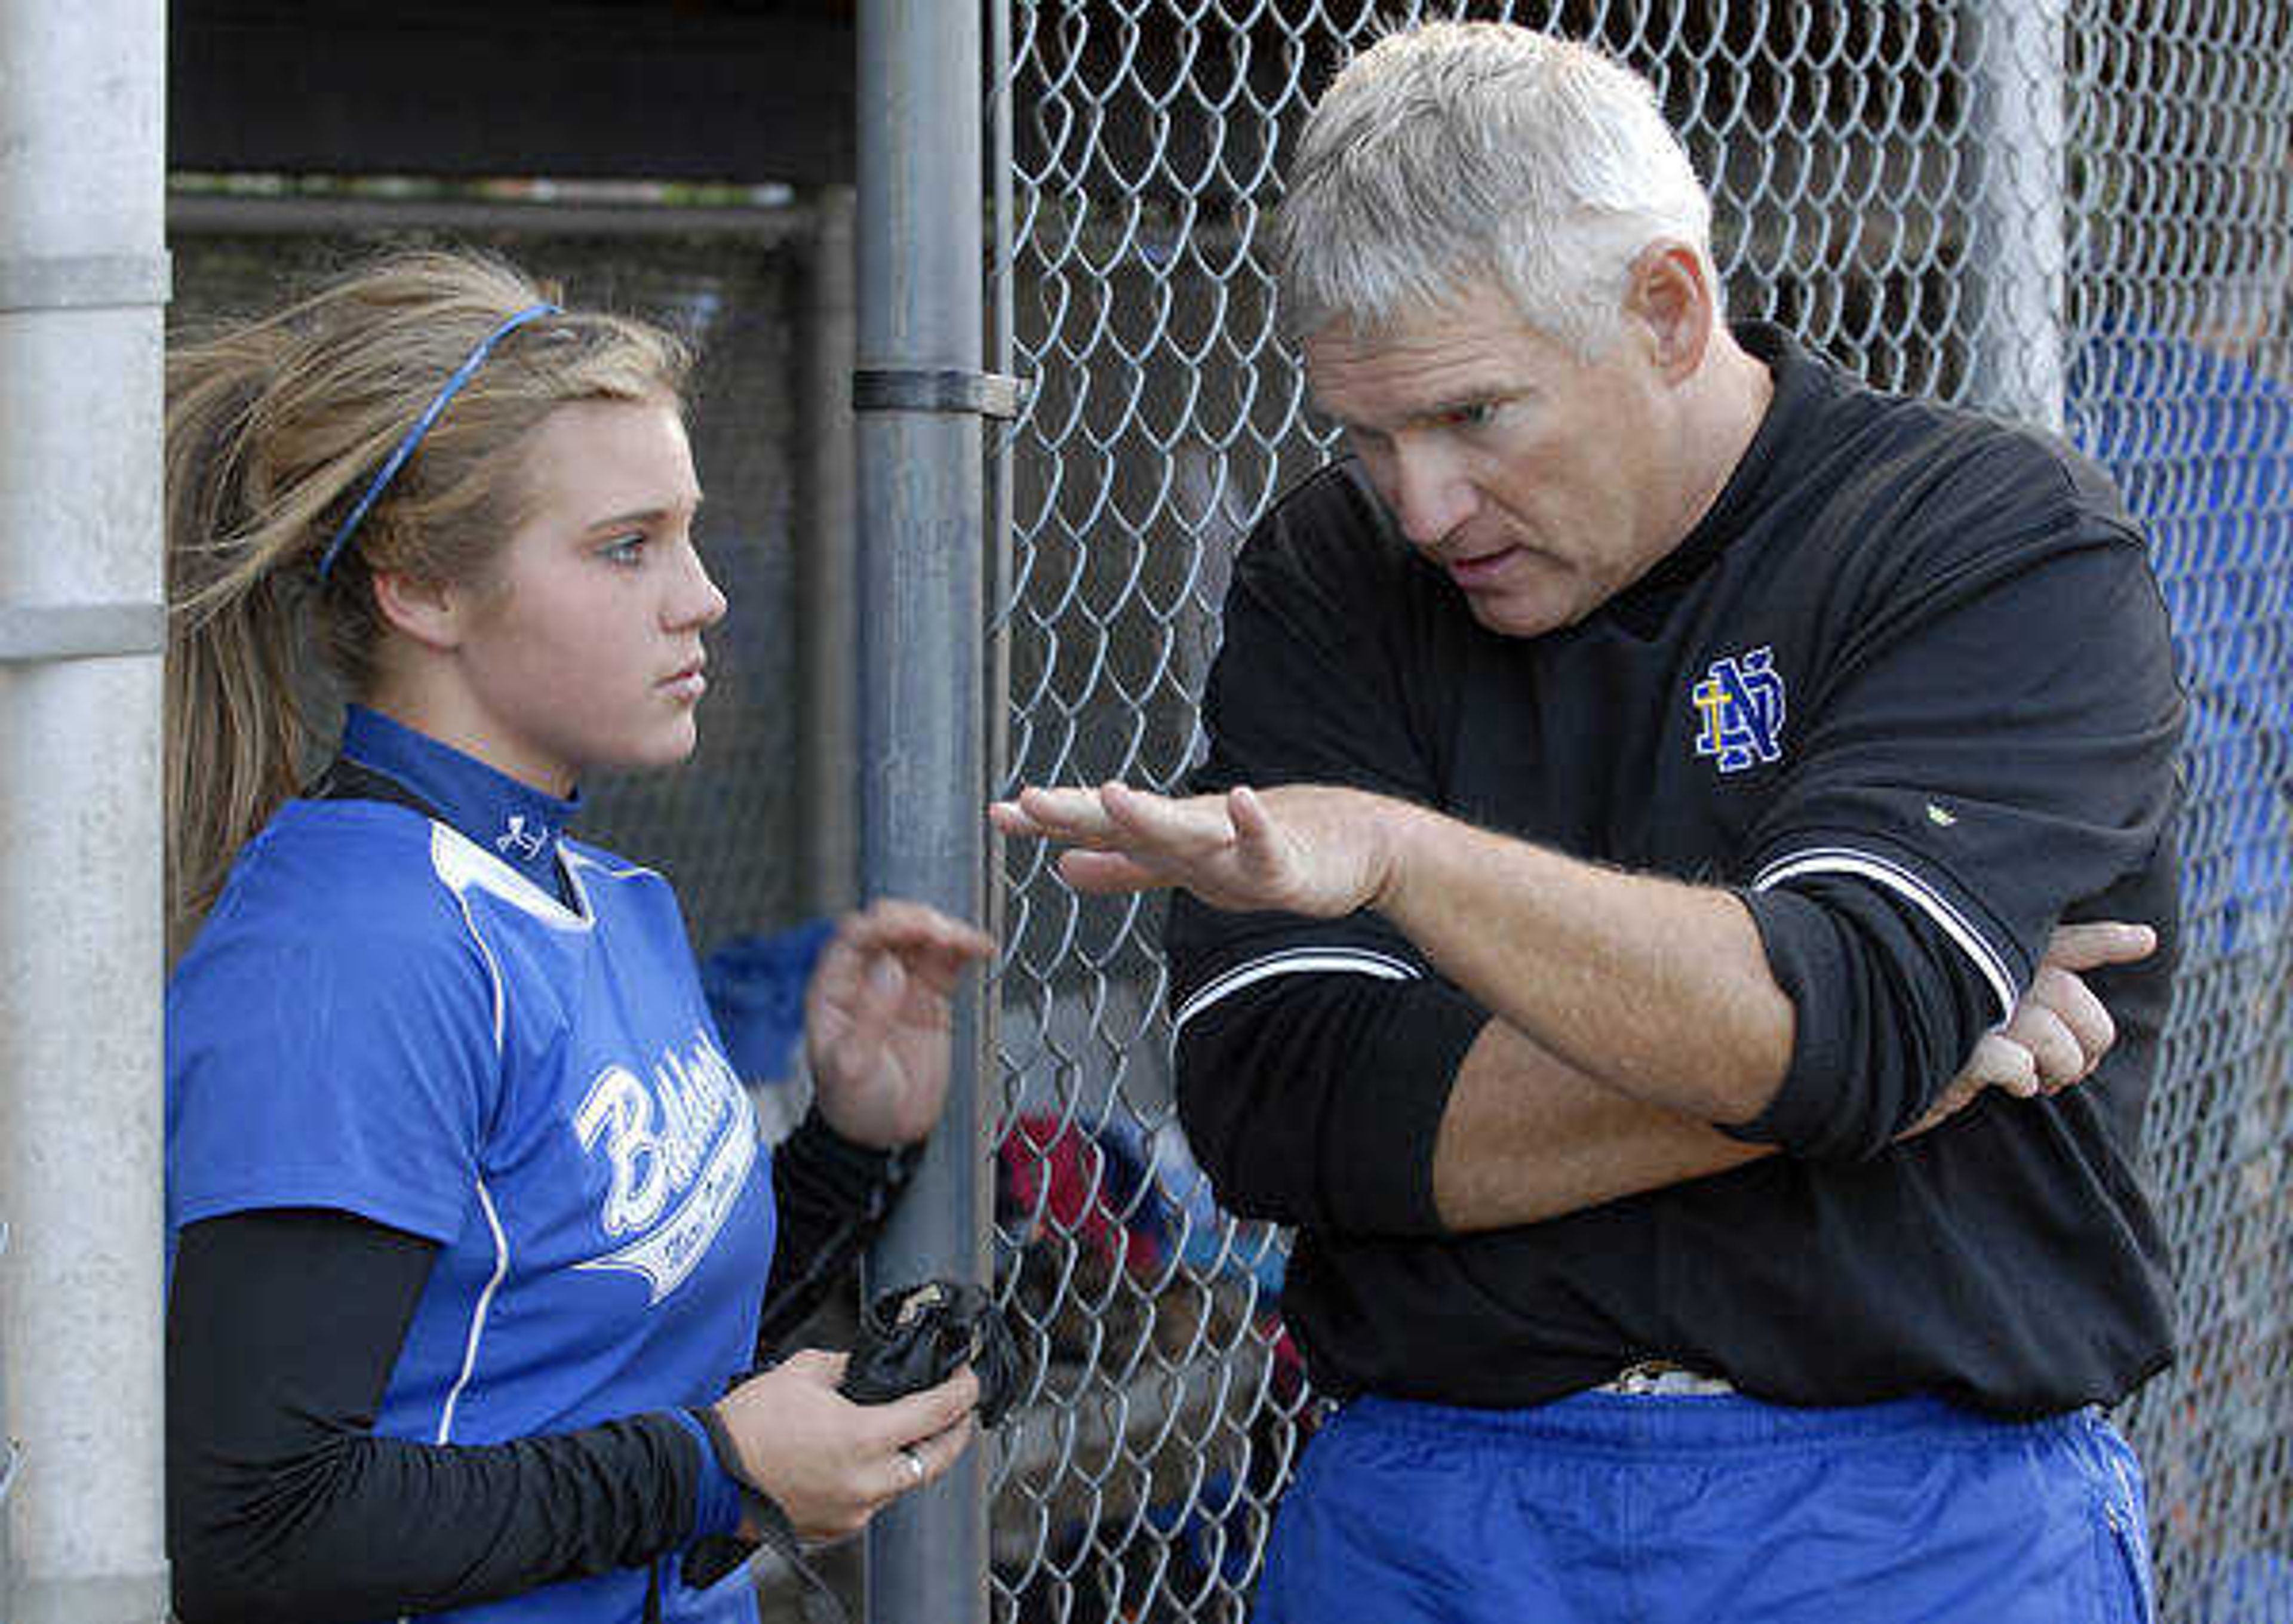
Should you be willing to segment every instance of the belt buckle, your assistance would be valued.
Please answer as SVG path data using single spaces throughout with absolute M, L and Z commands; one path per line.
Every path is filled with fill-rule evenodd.
M 1628 1365 L 1594 1390 L 1629 1396 L 1710 1396 L 1734 1393 L 1734 1386 L 1721 1378 L 1668 1359 L 1646 1359 Z

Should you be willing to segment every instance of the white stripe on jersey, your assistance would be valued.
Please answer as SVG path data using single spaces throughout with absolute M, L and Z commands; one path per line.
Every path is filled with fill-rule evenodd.
M 1821 847 L 1787 855 L 1768 865 L 1751 881 L 1754 891 L 1766 891 L 1791 879 L 1810 874 L 1839 873 L 1875 881 L 1917 906 L 1965 952 L 1990 986 L 1999 1004 L 1999 1022 L 2010 1018 L 2019 994 L 2005 959 L 1950 901 L 1908 868 L 1875 854 L 1842 847 Z
M 503 1054 L 506 1039 L 506 990 L 503 975 L 497 957 L 473 915 L 466 892 L 458 891 L 454 894 L 467 932 L 479 949 L 488 966 L 492 992 L 492 1035 L 498 1059 Z
M 1420 972 L 1405 960 L 1370 949 L 1326 946 L 1290 949 L 1245 962 L 1215 978 L 1195 993 L 1178 1009 L 1173 1021 L 1174 1036 L 1188 1021 L 1219 1001 L 1260 982 L 1279 975 L 1313 973 L 1364 974 L 1391 981 L 1420 979 Z
M 499 960 L 477 922 L 470 903 L 470 891 L 480 888 L 513 903 L 528 914 L 559 928 L 594 929 L 594 920 L 564 907 L 513 869 L 444 823 L 433 820 L 431 849 L 433 871 L 453 894 L 468 933 L 488 966 L 492 994 L 492 1033 L 498 1057 L 506 1043 L 506 987 Z M 459 1399 L 473 1378 L 492 1299 L 509 1271 L 508 1244 L 490 1191 L 482 1178 L 474 1189 L 494 1243 L 494 1267 L 474 1306 L 466 1333 L 463 1365 L 442 1409 L 435 1442 L 449 1443 Z
M 624 879 L 641 877 L 660 877 L 658 870 L 648 866 L 622 861 L 619 867 L 611 866 L 583 852 L 573 849 L 570 846 L 561 845 L 561 852 L 567 869 L 578 881 L 581 868 L 594 869 L 612 879 Z
M 466 930 L 488 966 L 492 996 L 492 1035 L 498 1058 L 505 1046 L 506 990 L 499 961 L 478 925 L 470 906 L 468 893 L 474 884 L 507 897 L 530 912 L 536 911 L 519 890 L 539 900 L 542 893 L 517 874 L 443 823 L 432 822 L 431 856 L 433 870 L 454 896 Z M 570 911 L 557 906 L 555 912 L 571 918 Z M 504 889 L 503 881 L 515 882 L 515 889 Z M 498 876 L 486 872 L 488 866 L 501 872 Z
M 443 1406 L 434 1442 L 440 1444 L 449 1443 L 458 1400 L 473 1376 L 492 1297 L 508 1272 L 509 1261 L 506 1240 L 487 1186 L 481 1179 L 474 1188 L 495 1245 L 495 1267 L 474 1307 L 467 1334 L 463 1367 Z

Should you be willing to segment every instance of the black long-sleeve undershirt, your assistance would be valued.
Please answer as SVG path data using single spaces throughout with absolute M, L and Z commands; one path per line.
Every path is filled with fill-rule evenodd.
M 425 1445 L 372 1435 L 380 1399 L 438 1248 L 432 1241 L 339 1212 L 282 1208 L 232 1215 L 187 1226 L 180 1236 L 167 1314 L 167 1516 L 176 1612 L 185 1624 L 375 1620 L 500 1598 L 544 1584 L 645 1562 L 690 1538 L 701 1455 L 690 1432 L 666 1410 L 561 1434 L 488 1445 Z
M 554 1582 L 648 1563 L 693 1539 L 704 1474 L 717 1469 L 697 1432 L 668 1409 L 576 1431 L 487 1445 L 430 1445 L 374 1436 L 374 1419 L 438 1248 L 430 1240 L 339 1211 L 268 1208 L 188 1224 L 180 1233 L 166 1313 L 166 1521 L 177 1614 L 184 1624 L 377 1620 L 476 1604 Z M 775 1168 L 782 1228 L 765 1317 L 767 1334 L 795 1325 L 836 1284 L 879 1224 L 903 1172 L 903 1158 L 843 1143 L 812 1117 L 782 1148 Z

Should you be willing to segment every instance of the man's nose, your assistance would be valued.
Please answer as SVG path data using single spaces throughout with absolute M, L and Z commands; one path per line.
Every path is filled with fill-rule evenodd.
M 1479 505 L 1478 492 L 1457 459 L 1438 448 L 1404 439 L 1396 440 L 1393 456 L 1393 499 L 1401 529 L 1412 543 L 1422 547 L 1434 546 L 1472 517 Z

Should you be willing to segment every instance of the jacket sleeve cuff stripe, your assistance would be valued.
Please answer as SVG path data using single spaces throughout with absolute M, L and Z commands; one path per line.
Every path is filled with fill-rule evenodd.
M 1418 980 L 1422 973 L 1406 960 L 1365 949 L 1319 947 L 1286 950 L 1246 961 L 1213 979 L 1180 1004 L 1173 1017 L 1173 1036 L 1195 1017 L 1224 998 L 1274 976 L 1300 974 L 1357 974 L 1390 981 Z
M 1917 907 L 1965 954 L 1989 985 L 1998 1003 L 2001 1023 L 2011 1015 L 2019 994 L 2005 958 L 1949 900 L 1912 870 L 1873 853 L 1839 847 L 1813 848 L 1781 857 L 1762 869 L 1751 881 L 1754 891 L 1764 891 L 1810 874 L 1847 874 L 1874 882 Z

